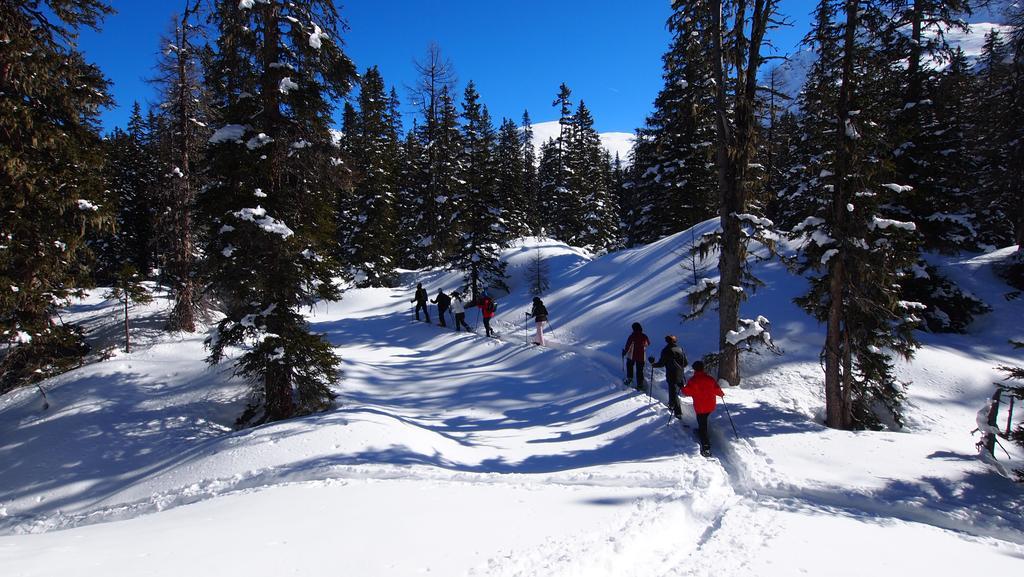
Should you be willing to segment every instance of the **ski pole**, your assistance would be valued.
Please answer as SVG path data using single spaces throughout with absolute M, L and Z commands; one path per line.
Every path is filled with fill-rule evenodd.
M 733 430 L 737 439 L 739 436 L 733 421 L 727 404 L 723 395 L 722 399 L 722 403 Z
M 529 313 L 525 311 L 524 316 L 524 344 L 529 344 L 529 329 L 528 325 Z

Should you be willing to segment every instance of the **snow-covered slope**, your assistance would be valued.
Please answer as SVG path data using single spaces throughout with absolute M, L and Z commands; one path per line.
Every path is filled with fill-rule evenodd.
M 644 247 L 596 257 L 549 239 L 531 238 L 508 250 L 511 295 L 499 295 L 498 340 L 449 331 L 412 319 L 412 287 L 419 281 L 432 293 L 459 285 L 458 274 L 434 271 L 405 274 L 402 288 L 350 290 L 340 303 L 322 303 L 309 315 L 315 329 L 327 335 L 344 361 L 338 409 L 326 413 L 238 432 L 229 428 L 244 403 L 244 387 L 223 367 L 205 367 L 200 335 L 167 337 L 156 332 L 165 300 L 139 311 L 139 350 L 77 369 L 44 384 L 52 407 L 44 412 L 36 390 L 19 390 L 0 398 L 0 562 L 4 575 L 352 574 L 357 575 L 760 575 L 893 573 L 902 570 L 952 576 L 968 569 L 1009 574 L 1024 558 L 1022 491 L 976 457 L 970 431 L 997 375 L 992 367 L 1012 360 L 1006 339 L 1024 336 L 1019 324 L 1024 302 L 1007 300 L 992 267 L 1007 251 L 939 263 L 996 309 L 964 336 L 928 336 L 917 360 L 901 367 L 901 377 L 911 380 L 907 427 L 899 433 L 839 432 L 821 427 L 821 329 L 791 303 L 804 284 L 773 262 L 757 267 L 767 285 L 744 306 L 745 316 L 766 315 L 785 354 L 745 358 L 743 386 L 726 392 L 738 439 L 722 410 L 711 419 L 718 460 L 699 458 L 690 431 L 667 417 L 663 376 L 656 373 L 655 401 L 622 385 L 620 350 L 633 321 L 642 322 L 657 354 L 665 334 L 677 334 L 692 360 L 716 347 L 717 318 L 682 322 L 683 291 L 714 262 L 690 262 L 684 251 L 693 238 L 715 226 L 712 221 Z M 551 268 L 551 290 L 543 297 L 551 314 L 550 348 L 527 345 L 525 270 L 538 249 Z M 105 333 L 116 334 L 116 306 L 95 294 L 67 313 Z M 838 551 L 872 551 L 834 563 Z

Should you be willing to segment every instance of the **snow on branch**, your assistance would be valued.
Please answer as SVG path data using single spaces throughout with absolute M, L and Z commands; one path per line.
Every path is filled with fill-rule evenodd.
M 233 213 L 237 218 L 251 222 L 255 224 L 265 231 L 269 233 L 278 235 L 286 239 L 295 233 L 281 221 L 273 218 L 266 215 L 266 210 L 259 206 L 255 208 L 245 208 L 239 211 Z

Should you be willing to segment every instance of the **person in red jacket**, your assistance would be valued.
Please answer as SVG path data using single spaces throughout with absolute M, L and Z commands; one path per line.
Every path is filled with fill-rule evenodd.
M 622 356 L 626 358 L 627 375 L 624 384 L 629 387 L 632 384 L 635 367 L 637 374 L 637 390 L 644 390 L 644 374 L 645 352 L 647 347 L 650 346 L 650 340 L 643 332 L 642 326 L 638 323 L 634 322 L 632 325 L 632 332 L 628 338 L 622 352 Z
M 704 365 L 702 361 L 695 361 L 692 366 L 694 373 L 682 390 L 682 394 L 693 398 L 693 402 L 698 424 L 698 435 L 701 445 L 701 454 L 706 457 L 711 456 L 708 428 L 708 420 L 711 413 L 716 409 L 716 397 L 724 397 L 724 393 L 716 381 L 704 372 Z
M 475 305 L 481 309 L 483 319 L 483 323 L 488 337 L 496 336 L 490 324 L 491 319 L 496 315 L 496 302 L 491 298 L 487 292 L 483 292 L 481 300 Z

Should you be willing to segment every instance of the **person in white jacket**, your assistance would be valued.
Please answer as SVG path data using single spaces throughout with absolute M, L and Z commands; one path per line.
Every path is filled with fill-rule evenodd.
M 472 332 L 472 330 L 466 322 L 465 319 L 465 312 L 463 300 L 461 294 L 457 292 L 452 292 L 451 295 L 452 299 L 450 307 L 455 316 L 455 329 L 458 333 L 461 327 L 465 327 L 467 332 Z

